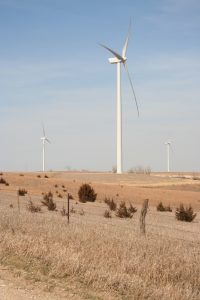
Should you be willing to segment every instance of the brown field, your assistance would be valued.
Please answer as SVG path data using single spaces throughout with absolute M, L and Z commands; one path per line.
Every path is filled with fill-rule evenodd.
M 49 172 L 46 179 L 42 173 L 5 173 L 1 176 L 8 182 L 10 186 L 0 185 L 0 230 L 1 234 L 0 253 L 1 267 L 6 268 L 15 277 L 22 283 L 26 282 L 40 291 L 44 288 L 48 290 L 51 299 L 178 299 L 200 299 L 200 208 L 200 182 L 197 175 L 194 180 L 192 174 L 169 174 L 154 174 L 150 175 L 128 174 L 119 175 L 106 173 L 81 173 Z M 111 220 L 103 217 L 104 211 L 108 208 L 104 201 L 104 197 L 112 197 L 117 202 L 123 201 L 133 204 L 138 210 L 132 219 L 118 219 L 113 212 Z M 41 206 L 42 192 L 53 191 L 55 201 L 57 205 L 57 212 L 50 212 L 42 206 L 42 213 L 30 213 L 26 208 L 29 198 L 35 203 Z M 181 203 L 187 205 L 191 204 L 197 214 L 195 220 L 191 223 L 176 221 L 174 212 L 175 208 Z M 77 196 L 78 188 L 83 183 L 90 183 L 98 194 L 96 203 L 80 203 Z M 149 198 L 149 208 L 146 220 L 147 232 L 146 237 L 140 235 L 138 223 L 142 200 Z M 74 212 L 70 214 L 70 225 L 67 224 L 67 218 L 61 216 L 60 211 L 64 205 L 66 209 L 66 198 L 67 192 L 71 193 L 75 199 L 70 201 L 70 206 Z M 156 206 L 160 200 L 166 205 L 171 205 L 173 212 L 156 212 Z M 28 195 L 19 198 L 19 208 L 18 204 L 17 193 L 18 188 L 24 188 L 28 191 Z M 63 198 L 56 197 L 57 190 Z

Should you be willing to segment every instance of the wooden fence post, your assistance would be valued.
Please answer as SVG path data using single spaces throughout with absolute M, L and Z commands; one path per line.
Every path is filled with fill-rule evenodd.
M 69 193 L 67 194 L 68 206 L 67 216 L 68 218 L 68 223 L 69 225 L 70 211 L 70 205 L 69 201 L 70 199 L 73 200 L 73 196 Z
M 67 196 L 68 204 L 68 209 L 67 213 L 68 223 L 69 225 L 69 218 L 70 214 L 69 209 L 69 204 L 70 196 L 68 192 Z
M 19 196 L 20 198 L 19 193 L 18 191 L 17 194 L 17 200 L 18 212 L 20 212 L 20 201 Z
M 145 199 L 143 203 L 140 215 L 140 233 L 144 235 L 145 235 L 146 231 L 145 224 L 145 219 L 147 212 L 149 199 Z

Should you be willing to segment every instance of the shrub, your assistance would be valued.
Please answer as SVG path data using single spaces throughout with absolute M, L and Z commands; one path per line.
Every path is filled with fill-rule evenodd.
M 112 216 L 111 217 L 111 212 L 109 210 L 105 210 L 104 215 L 105 218 L 111 218 Z
M 4 175 L 3 174 L 3 172 L 0 172 L 0 176 Z
M 21 196 L 25 196 L 27 194 L 27 190 L 23 189 L 19 189 L 18 191 L 18 195 Z
M 165 211 L 172 212 L 172 207 L 171 209 L 170 205 L 169 205 L 165 207 Z
M 112 168 L 112 173 L 117 173 L 117 168 L 118 167 L 114 166 Z
M 43 199 L 41 202 L 44 206 L 47 206 L 48 210 L 52 211 L 56 210 L 56 205 L 54 201 L 53 200 L 53 194 L 50 192 L 52 191 L 48 192 L 47 194 L 44 194 Z
M 9 207 L 12 208 L 13 208 L 13 204 L 10 204 Z
M 133 213 L 132 211 L 133 209 L 132 204 L 128 209 L 126 206 L 125 202 L 121 202 L 119 208 L 117 208 L 116 212 L 116 216 L 120 218 L 131 218 L 133 217 Z
M 56 195 L 60 198 L 63 198 L 62 194 L 58 193 L 58 195 Z
M 97 195 L 92 187 L 88 184 L 82 184 L 79 189 L 78 193 L 79 199 L 79 201 L 84 203 L 88 201 L 89 202 L 94 202 L 96 199 Z
M 111 211 L 115 211 L 117 207 L 117 205 L 114 201 L 113 199 L 109 200 L 111 199 L 106 197 L 104 200 L 104 201 L 109 207 Z
M 9 183 L 7 182 L 4 184 L 7 186 L 9 186 Z
M 59 186 L 56 184 L 53 186 L 56 188 Z
M 160 203 L 157 205 L 157 211 L 165 211 L 164 204 L 163 206 L 162 202 L 158 202 Z
M 41 178 L 41 175 L 37 175 L 38 178 Z
M 44 179 L 45 178 L 49 178 L 45 173 Z
M 60 210 L 61 216 L 67 216 L 68 215 L 67 211 L 64 207 L 63 205 L 61 212 Z
M 62 185 L 62 188 L 65 188 L 65 185 Z
M 0 179 L 0 184 L 6 184 L 7 183 L 5 179 L 2 177 Z
M 71 213 L 76 213 L 76 211 L 73 206 L 72 206 L 70 210 Z
M 36 205 L 31 201 L 33 200 L 29 200 L 28 204 L 27 205 L 27 210 L 33 213 L 40 212 L 41 212 L 41 207 Z
M 81 216 L 85 215 L 85 213 L 83 209 L 81 209 L 79 213 Z
M 196 215 L 193 211 L 193 210 L 191 206 L 184 208 L 183 204 L 180 204 L 179 208 L 177 208 L 175 213 L 176 219 L 181 221 L 192 222 L 196 216 Z
M 163 202 L 159 202 L 159 204 L 157 206 L 157 211 L 162 211 L 160 212 L 167 211 L 172 212 L 172 210 L 170 206 L 171 205 L 165 206 L 161 203 Z
M 23 176 L 25 175 L 21 173 L 20 175 L 19 173 L 19 176 Z
M 137 212 L 137 209 L 136 208 L 132 206 L 132 205 L 131 203 L 128 209 L 129 212 L 133 214 Z

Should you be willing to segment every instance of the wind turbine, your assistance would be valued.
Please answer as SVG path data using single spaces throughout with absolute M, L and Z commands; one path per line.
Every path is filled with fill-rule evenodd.
M 45 142 L 51 143 L 49 139 L 46 137 L 44 125 L 42 125 L 43 132 L 43 136 L 41 137 L 42 143 L 42 171 L 45 172 Z
M 167 172 L 170 172 L 170 148 L 172 151 L 171 142 L 172 141 L 168 141 L 166 142 L 165 143 L 166 147 L 167 145 Z
M 125 41 L 124 46 L 122 50 L 122 54 L 121 55 L 106 46 L 102 44 L 99 45 L 103 47 L 113 54 L 115 56 L 108 59 L 111 64 L 117 64 L 117 173 L 120 174 L 123 172 L 123 168 L 122 163 L 123 162 L 122 157 L 122 114 L 121 93 L 121 63 L 122 63 L 127 74 L 130 84 L 137 110 L 138 115 L 139 117 L 139 111 L 136 97 L 131 79 L 128 69 L 126 61 L 127 61 L 126 53 L 128 45 L 130 34 L 131 27 L 131 23 L 130 23 L 127 37 Z

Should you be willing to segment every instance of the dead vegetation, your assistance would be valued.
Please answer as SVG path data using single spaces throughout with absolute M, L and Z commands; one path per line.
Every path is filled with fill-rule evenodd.
M 183 204 L 179 204 L 181 205 L 176 209 L 175 215 L 177 220 L 182 221 L 188 222 L 192 222 L 195 218 L 197 214 L 193 212 L 193 207 L 192 209 L 191 205 L 188 207 L 184 207 Z
M 42 212 L 41 211 L 41 207 L 35 204 L 34 204 L 32 200 L 29 200 L 27 206 L 27 210 L 32 213 Z
M 41 202 L 42 204 L 43 205 L 47 207 L 49 211 L 55 211 L 56 209 L 56 204 L 53 199 L 53 195 L 51 191 L 47 192 L 49 193 L 44 194 L 43 199 Z
M 105 197 L 104 201 L 108 206 L 111 211 L 116 211 L 117 205 L 115 201 L 114 200 L 107 197 Z
M 81 282 L 85 287 L 87 291 L 91 289 L 108 291 L 118 299 L 147 299 L 152 300 L 169 299 L 196 300 L 200 298 L 200 268 L 199 261 L 200 257 L 199 246 L 200 241 L 199 228 L 199 216 L 194 213 L 192 208 L 188 209 L 195 222 L 178 222 L 173 215 L 166 212 L 160 213 L 156 211 L 155 207 L 159 200 L 166 197 L 163 203 L 172 203 L 171 199 L 175 199 L 173 191 L 165 192 L 157 196 L 158 189 L 137 188 L 127 187 L 124 182 L 114 186 L 104 185 L 100 186 L 93 185 L 98 195 L 102 195 L 102 201 L 107 196 L 112 207 L 115 202 L 118 207 L 111 212 L 110 207 L 105 213 L 105 204 L 98 201 L 83 203 L 75 196 L 75 201 L 70 202 L 70 226 L 67 226 L 67 219 L 60 216 L 67 216 L 68 211 L 64 207 L 64 200 L 56 198 L 55 204 L 52 192 L 45 193 L 52 187 L 54 191 L 56 182 L 61 190 L 63 179 L 53 181 L 51 176 L 48 180 L 38 180 L 34 174 L 36 185 L 45 184 L 45 188 L 38 191 L 37 202 L 32 201 L 31 208 L 41 201 L 41 194 L 43 190 L 43 203 L 48 209 L 43 209 L 42 215 L 26 208 L 27 198 L 20 198 L 21 210 L 17 211 L 16 198 L 16 187 L 14 199 L 8 198 L 9 202 L 4 206 L 0 203 L 1 216 L 0 221 L 0 230 L 2 238 L 0 240 L 0 260 L 1 264 L 27 270 L 38 280 L 42 278 Z M 137 200 L 137 195 L 142 195 L 143 199 L 150 193 L 155 196 L 154 205 L 148 209 L 146 220 L 146 235 L 139 235 L 139 214 L 141 206 L 141 199 Z M 71 179 L 72 188 L 68 182 L 66 186 L 76 196 L 81 182 L 77 180 Z M 59 213 L 50 213 L 48 206 L 57 207 Z M 120 218 L 114 216 L 120 208 Z M 29 186 L 16 184 L 16 186 L 25 186 L 29 191 Z M 115 201 L 117 193 L 121 195 Z M 128 202 L 119 204 L 124 199 Z M 132 201 L 134 199 L 134 204 L 126 204 Z M 171 195 L 170 201 L 165 200 Z M 17 174 L 18 179 L 24 179 Z M 180 208 L 176 211 L 181 212 Z
M 165 212 L 164 211 L 172 212 L 172 207 L 171 209 L 170 205 L 166 206 L 164 206 L 162 202 L 159 202 L 156 208 L 157 208 L 157 211 Z
M 138 210 L 135 208 L 130 204 L 129 208 L 128 206 L 127 208 L 125 202 L 121 202 L 119 206 L 116 210 L 116 214 L 115 215 L 120 218 L 132 218 L 134 213 Z
M 18 192 L 17 192 L 19 196 L 24 196 L 28 193 L 26 189 L 18 189 Z
M 4 184 L 4 185 L 8 186 L 9 184 L 2 176 L 0 179 L 0 184 Z M 3 173 L 2 172 L 2 174 L 3 174 Z
M 51 214 L 47 212 L 42 214 L 34 214 L 33 218 L 25 210 L 18 214 L 13 210 L 6 210 L 1 212 L 0 229 L 3 239 L 0 245 L 0 260 L 4 265 L 13 263 L 16 268 L 23 268 L 31 271 L 32 276 L 54 278 L 70 281 L 70 279 L 81 281 L 88 289 L 107 290 L 120 299 L 148 299 L 152 300 L 167 299 L 196 300 L 200 295 L 200 267 L 199 262 L 200 258 L 199 245 L 186 241 L 170 238 L 163 232 L 163 235 L 153 235 L 149 234 L 144 238 L 137 234 L 137 229 L 134 225 L 123 227 L 124 222 L 117 227 L 107 226 L 102 222 L 91 223 L 85 218 L 77 219 L 67 227 L 66 220 L 58 214 Z M 102 221 L 108 221 L 102 217 Z

